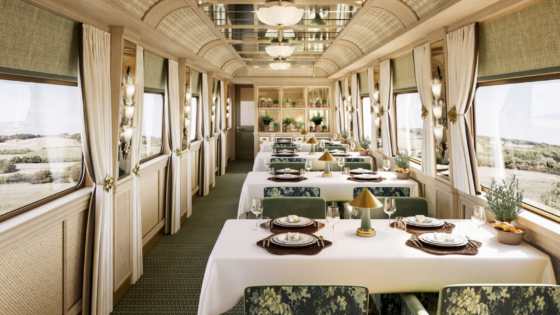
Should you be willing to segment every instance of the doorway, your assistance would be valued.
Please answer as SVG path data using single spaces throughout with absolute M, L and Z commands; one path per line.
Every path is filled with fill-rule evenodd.
M 236 86 L 236 90 L 235 94 L 236 98 L 235 115 L 235 149 L 236 159 L 254 159 L 254 139 L 255 117 L 254 86 Z

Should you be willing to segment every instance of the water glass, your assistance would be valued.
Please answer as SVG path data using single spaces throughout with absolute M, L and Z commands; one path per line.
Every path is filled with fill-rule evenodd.
M 384 159 L 383 162 L 383 168 L 386 172 L 390 170 L 391 166 L 391 161 L 388 159 Z
M 271 221 L 269 217 L 262 217 L 261 215 L 261 220 L 260 225 L 264 224 L 264 228 L 266 229 L 270 229 L 271 227 Z
M 333 141 L 334 139 L 336 141 L 338 138 L 338 134 L 336 133 L 334 133 L 333 137 Z
M 354 151 L 356 147 L 356 145 L 353 141 L 351 144 L 351 150 Z
M 329 206 L 327 212 L 327 222 L 331 224 L 332 224 L 332 230 L 333 234 L 332 241 L 334 244 L 335 240 L 335 225 L 340 222 L 340 215 L 338 207 Z
M 257 230 L 258 232 L 259 226 L 259 215 L 263 212 L 262 203 L 262 199 L 260 198 L 253 198 L 252 203 L 251 211 L 256 217 L 254 230 Z
M 398 229 L 402 230 L 406 232 L 407 228 L 406 220 L 402 216 L 401 218 L 400 216 L 395 218 L 395 228 Z
M 477 233 L 480 238 L 480 226 L 484 224 L 486 221 L 485 208 L 482 206 L 474 206 L 472 211 L 471 218 L 472 223 L 476 225 L 477 227 Z
M 274 168 L 269 168 L 268 171 L 270 176 L 274 177 L 275 176 L 275 172 Z
M 309 158 L 307 161 L 306 159 L 305 167 L 308 173 L 312 168 L 312 162 Z
M 391 219 L 391 215 L 395 213 L 397 209 L 396 208 L 396 202 L 395 198 L 390 197 L 386 197 L 384 203 L 384 211 L 389 217 L 389 229 L 390 227 Z
M 264 165 L 268 168 L 269 168 L 271 162 L 269 157 L 265 157 L 264 161 Z
M 306 174 L 306 170 L 304 169 L 300 169 L 300 175 L 302 176 Z
M 345 167 L 344 170 L 344 175 L 350 175 L 350 168 L 349 167 Z
M 345 164 L 345 159 L 343 158 L 338 158 L 338 165 L 341 169 L 342 171 Z

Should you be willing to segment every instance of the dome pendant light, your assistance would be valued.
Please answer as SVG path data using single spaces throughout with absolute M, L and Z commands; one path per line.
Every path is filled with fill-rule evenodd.
M 303 16 L 304 10 L 291 6 L 278 6 L 274 6 L 266 7 L 261 7 L 256 13 L 259 20 L 263 23 L 268 25 L 277 26 L 289 26 L 294 25 L 300 22 Z
M 266 51 L 270 56 L 275 57 L 288 57 L 293 54 L 294 50 L 294 47 L 288 46 L 284 46 L 273 45 L 265 47 Z

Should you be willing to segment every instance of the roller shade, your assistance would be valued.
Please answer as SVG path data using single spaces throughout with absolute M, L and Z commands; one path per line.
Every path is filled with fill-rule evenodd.
M 192 95 L 195 96 L 200 96 L 201 92 L 201 83 L 202 77 L 200 73 L 196 71 L 192 70 L 191 73 L 191 77 Z
M 359 86 L 359 92 L 360 96 L 369 96 L 369 95 L 368 75 L 367 70 L 358 74 Z
M 164 92 L 165 91 L 167 71 L 166 65 L 166 61 L 164 58 L 152 53 L 148 51 L 144 51 L 144 78 L 145 82 L 144 85 L 146 89 Z
M 560 72 L 560 22 L 560 2 L 556 0 L 545 0 L 525 8 L 479 26 L 479 59 L 478 82 L 500 79 Z
M 77 82 L 78 58 L 78 53 L 80 34 L 80 28 L 78 24 L 55 15 L 18 0 L 0 0 L 0 72 L 5 73 L 71 81 Z
M 415 90 L 417 89 L 416 85 L 414 67 L 413 55 L 414 54 L 410 53 L 403 56 L 393 59 L 393 91 L 396 92 L 410 90 Z

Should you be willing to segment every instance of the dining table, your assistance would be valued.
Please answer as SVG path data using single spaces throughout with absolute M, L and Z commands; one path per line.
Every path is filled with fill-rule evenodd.
M 438 292 L 443 286 L 457 284 L 556 284 L 555 276 L 550 257 L 544 253 L 524 242 L 516 246 L 500 244 L 490 224 L 484 224 L 478 232 L 472 227 L 469 234 L 482 244 L 477 255 L 432 255 L 404 244 L 411 234 L 400 230 L 388 229 L 388 220 L 371 220 L 377 235 L 371 238 L 356 237 L 356 230 L 360 225 L 361 220 L 342 220 L 336 225 L 334 233 L 336 239 L 332 246 L 325 248 L 315 256 L 289 255 L 273 255 L 255 244 L 271 234 L 268 229 L 253 230 L 256 220 L 228 220 L 223 227 L 207 263 L 200 296 L 198 315 L 215 315 L 228 311 L 243 298 L 244 289 L 250 286 L 265 285 L 351 285 L 368 287 L 369 293 Z M 328 225 L 315 234 L 332 241 L 333 230 Z M 470 220 L 445 220 L 458 226 L 470 224 Z M 469 231 L 463 226 L 461 231 Z
M 307 141 L 296 141 L 292 143 L 295 144 L 293 145 L 300 144 L 301 146 L 300 151 L 305 152 L 311 152 L 311 149 L 312 145 L 307 143 L 305 142 Z M 260 153 L 261 152 L 272 152 L 272 147 L 270 146 L 274 144 L 274 143 L 270 141 L 263 141 L 261 145 Z M 348 144 L 341 144 L 340 141 L 332 141 L 333 145 L 339 146 L 343 146 L 348 152 L 349 146 Z M 319 144 L 315 144 L 315 148 L 316 148 L 320 145 Z M 289 145 L 288 143 L 284 143 L 284 144 Z
M 270 175 L 266 172 L 249 172 L 244 182 L 241 193 L 238 208 L 238 218 L 243 220 L 250 211 L 253 198 L 264 198 L 264 187 L 318 187 L 320 190 L 320 197 L 324 198 L 328 201 L 351 201 L 354 197 L 354 188 L 359 187 L 406 187 L 410 189 L 410 197 L 415 197 L 419 196 L 419 187 L 417 182 L 411 179 L 397 179 L 396 172 L 378 172 L 385 180 L 380 182 L 364 181 L 352 181 L 348 180 L 349 176 L 345 175 L 341 172 L 332 172 L 333 177 L 323 177 L 321 172 L 308 172 L 303 176 L 307 179 L 299 182 L 289 181 L 285 181 L 281 182 L 269 180 Z
M 311 170 L 325 170 L 325 162 L 318 159 L 324 154 L 319 152 L 315 154 L 310 154 L 307 152 L 302 151 L 295 154 L 298 156 L 286 156 L 286 158 L 303 158 L 307 161 L 308 160 L 312 160 L 312 166 Z M 265 158 L 282 158 L 285 156 L 274 156 L 273 152 L 259 152 L 255 158 L 253 172 L 264 172 L 268 171 L 268 167 L 264 165 Z M 341 157 L 346 159 L 349 158 L 361 158 L 365 162 L 372 164 L 373 158 L 372 156 L 362 156 L 357 152 L 348 152 L 346 156 L 333 155 L 333 157 L 337 159 Z M 336 162 L 331 162 L 333 166 Z

